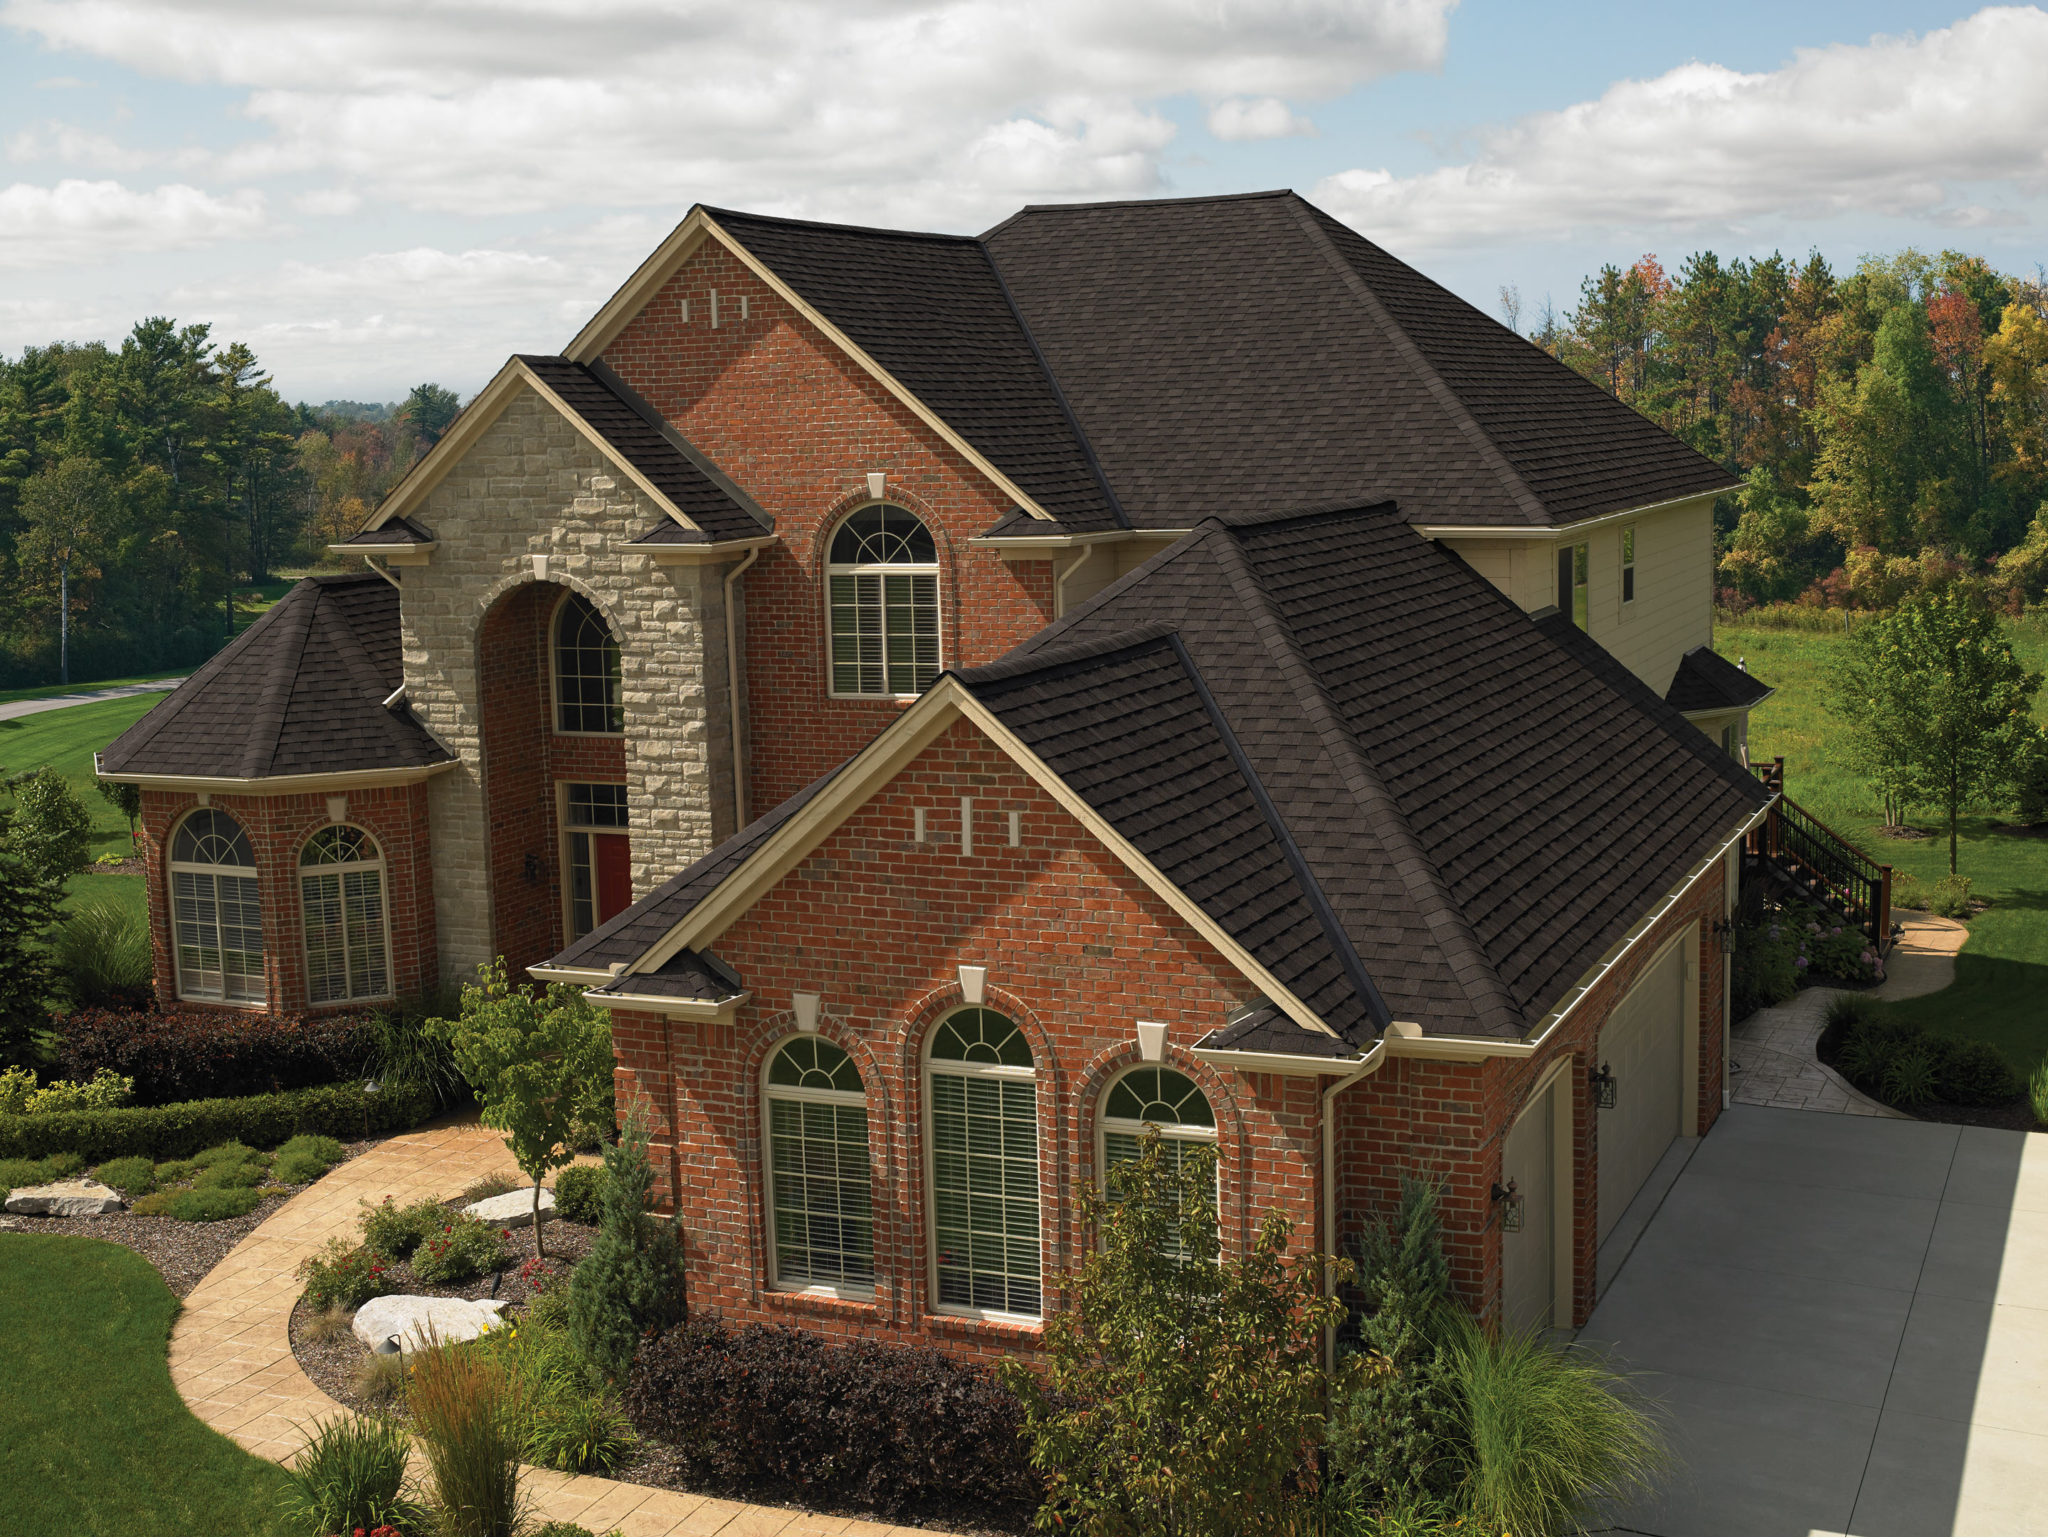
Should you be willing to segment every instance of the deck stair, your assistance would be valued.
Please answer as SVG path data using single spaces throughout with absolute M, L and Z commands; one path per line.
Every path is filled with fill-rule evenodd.
M 1750 768 L 1776 796 L 1764 821 L 1747 836 L 1745 876 L 1754 873 L 1773 885 L 1828 909 L 1864 932 L 1880 955 L 1888 950 L 1893 936 L 1891 909 L 1892 866 L 1875 862 L 1784 793 L 1784 758 L 1778 757 L 1767 763 L 1753 763 Z

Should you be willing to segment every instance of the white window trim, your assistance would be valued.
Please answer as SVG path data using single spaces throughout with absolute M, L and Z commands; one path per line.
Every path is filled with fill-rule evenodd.
M 910 515 L 929 531 L 930 522 L 902 503 L 882 498 L 862 502 L 834 521 L 823 545 L 826 557 L 824 581 L 820 585 L 824 630 L 823 660 L 828 699 L 875 702 L 906 702 L 920 697 L 919 693 L 877 693 L 843 692 L 836 689 L 834 679 L 831 581 L 834 576 L 885 575 L 933 575 L 938 669 L 945 670 L 947 646 L 941 563 L 881 565 L 832 563 L 829 549 L 843 526 L 862 511 L 879 506 L 890 507 Z
M 613 631 L 609 619 L 592 599 L 572 588 L 565 587 L 549 613 L 544 640 L 549 687 L 549 726 L 551 735 L 578 738 L 616 739 L 624 737 L 624 681 L 622 664 L 620 686 L 621 728 L 616 731 L 571 731 L 560 728 L 562 704 L 559 667 L 558 629 L 563 610 L 572 598 L 580 598 L 590 607 L 620 650 L 623 665 L 623 645 Z
M 1220 1139 L 1217 1127 L 1190 1126 L 1183 1123 L 1165 1124 L 1110 1116 L 1098 1112 L 1096 1118 L 1095 1149 L 1098 1190 L 1107 1197 L 1109 1166 L 1107 1139 L 1112 1134 L 1141 1137 L 1149 1130 L 1156 1130 L 1163 1139 L 1207 1144 L 1218 1149 L 1215 1185 L 1220 1239 L 1223 1215 L 1223 1176 Z M 1147 1068 L 1162 1067 L 1194 1082 L 1215 1114 L 1215 1102 L 1194 1078 L 1170 1063 L 1136 1063 L 1117 1073 L 1103 1085 L 1097 1100 L 1097 1105 L 1106 1105 L 1115 1086 L 1129 1076 Z
M 556 822 L 558 837 L 558 892 L 562 930 L 565 945 L 581 937 L 574 932 L 574 911 L 571 887 L 571 837 L 577 833 L 624 836 L 630 841 L 634 830 L 631 821 L 630 786 L 620 781 L 592 779 L 559 779 L 554 782 Z M 617 786 L 628 790 L 628 826 L 620 828 L 606 828 L 569 822 L 568 788 L 572 784 Z M 558 733 L 564 735 L 613 735 L 586 733 Z M 595 889 L 593 884 L 593 916 L 595 916 Z
M 784 1294 L 871 1303 L 877 1295 L 877 1287 L 782 1280 L 779 1274 L 776 1237 L 775 1174 L 773 1158 L 771 1104 L 777 1100 L 869 1108 L 864 1075 L 861 1093 L 769 1084 L 769 1075 L 775 1063 L 794 1036 L 779 1037 L 764 1060 L 761 1071 L 760 1107 L 762 1148 L 763 1209 L 767 1219 L 764 1233 L 769 1289 Z M 870 1116 L 869 1159 L 871 1228 L 879 1228 L 879 1203 L 873 1199 L 873 1122 Z M 880 1247 L 871 1257 L 879 1281 Z
M 169 855 L 185 823 L 205 808 L 194 807 L 174 824 L 166 841 L 166 893 L 175 990 L 178 1000 L 212 1004 L 222 1007 L 255 1011 L 268 1009 L 268 965 L 270 958 L 269 933 L 263 910 L 261 875 L 258 866 L 215 866 L 177 860 Z M 257 880 L 259 933 L 262 937 L 263 995 L 255 1000 L 225 998 L 225 969 L 223 965 L 223 985 L 219 996 L 188 990 L 182 963 L 176 907 L 175 875 L 179 873 L 221 875 Z M 235 822 L 255 853 L 247 824 L 227 812 L 219 812 Z M 216 886 L 215 931 L 216 947 L 225 950 L 219 943 L 218 895 Z
M 1627 524 L 1617 534 L 1617 551 L 1620 558 L 1617 577 L 1620 611 L 1625 616 L 1632 611 L 1637 600 L 1636 595 L 1630 591 L 1629 575 L 1638 571 L 1637 557 L 1640 553 L 1640 549 L 1630 550 L 1631 542 L 1639 542 L 1639 524 Z
M 397 996 L 395 968 L 390 921 L 391 895 L 387 861 L 380 841 L 371 830 L 356 823 L 327 823 L 309 833 L 299 846 L 300 858 L 311 839 L 335 826 L 351 827 L 362 833 L 378 851 L 377 859 L 340 864 L 298 865 L 299 930 L 306 967 L 306 998 L 309 1007 L 326 1007 L 363 1002 L 392 1000 Z M 311 957 L 307 950 L 304 882 L 309 875 L 367 870 L 374 869 L 378 875 L 383 934 L 384 966 L 388 987 L 384 992 L 318 1000 L 311 997 Z M 344 972 L 348 966 L 344 950 Z
M 970 1006 L 1001 1014 L 1001 1009 L 964 1005 L 948 1010 L 927 1029 L 922 1049 L 921 1096 L 921 1121 L 927 1268 L 928 1304 L 934 1314 L 998 1323 L 1041 1325 L 1044 1313 L 1022 1313 L 941 1302 L 940 1297 L 933 1122 L 931 1080 L 935 1072 L 950 1075 L 1029 1081 L 1034 1085 L 1034 1116 L 1042 1111 L 1037 1090 L 1036 1052 L 1030 1068 L 944 1059 L 935 1067 L 929 1051 L 941 1025 Z M 1038 1222 L 1040 1249 L 1040 1288 L 1042 1304 L 1048 1267 L 1046 1261 L 1046 1207 L 1043 1194 L 1045 1140 L 1041 1116 L 1038 1121 L 1036 1139 L 1040 1189 Z

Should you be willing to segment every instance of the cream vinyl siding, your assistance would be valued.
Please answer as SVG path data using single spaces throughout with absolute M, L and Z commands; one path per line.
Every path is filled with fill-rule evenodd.
M 1618 518 L 1579 530 L 1563 530 L 1557 540 L 1443 536 L 1443 542 L 1525 611 L 1533 612 L 1557 602 L 1557 552 L 1563 544 L 1584 542 L 1590 547 L 1589 634 L 1660 695 L 1669 687 L 1682 655 L 1693 646 L 1712 643 L 1713 553 L 1712 496 L 1627 518 Z M 1625 605 L 1621 596 L 1622 535 L 1630 526 L 1636 530 L 1635 599 Z

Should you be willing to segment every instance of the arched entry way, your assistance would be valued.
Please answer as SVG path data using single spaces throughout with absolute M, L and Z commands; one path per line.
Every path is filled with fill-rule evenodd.
M 493 948 L 516 977 L 631 903 L 630 835 L 618 637 L 590 599 L 562 584 L 536 581 L 513 588 L 492 606 L 479 629 L 480 732 L 492 902 Z

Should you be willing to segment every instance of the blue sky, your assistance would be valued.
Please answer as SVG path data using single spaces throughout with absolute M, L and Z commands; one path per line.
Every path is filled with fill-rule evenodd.
M 1671 266 L 1701 246 L 1732 256 L 1817 247 L 1839 266 L 1905 244 L 1978 250 L 2008 270 L 2034 271 L 2048 170 L 2048 14 L 2032 6 L 1973 10 L 1913 3 L 1667 5 L 1418 0 L 759 0 L 737 6 L 658 0 L 0 0 L 0 347 L 120 335 L 141 315 L 164 312 L 254 344 L 289 398 L 391 399 L 427 377 L 472 392 L 512 350 L 555 350 L 693 201 L 884 225 L 976 230 L 1025 202 L 1293 186 L 1490 311 L 1507 282 L 1521 290 L 1525 326 L 1545 297 L 1568 310 L 1588 269 L 1654 250 Z

